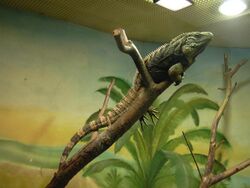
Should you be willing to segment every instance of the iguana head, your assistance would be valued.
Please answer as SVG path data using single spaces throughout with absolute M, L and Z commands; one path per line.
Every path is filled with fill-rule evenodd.
M 187 32 L 189 33 L 184 33 L 174 38 L 170 42 L 163 45 L 145 57 L 145 61 L 149 72 L 153 78 L 154 82 L 158 83 L 167 80 L 174 80 L 170 77 L 183 73 L 195 60 L 196 56 L 200 54 L 205 48 L 211 40 L 213 38 L 213 34 L 210 32 Z
M 171 44 L 174 46 L 175 46 L 176 54 L 183 54 L 188 63 L 188 65 L 192 64 L 195 60 L 196 56 L 200 54 L 206 47 L 213 37 L 213 34 L 210 32 L 187 32 L 189 33 L 184 33 L 180 35 L 173 39 L 170 43 Z

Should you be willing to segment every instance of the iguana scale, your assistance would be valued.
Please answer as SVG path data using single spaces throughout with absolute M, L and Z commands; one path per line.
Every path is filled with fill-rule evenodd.
M 213 34 L 209 32 L 191 32 L 187 33 L 184 33 L 176 37 L 169 42 L 161 46 L 149 54 L 144 58 L 144 62 L 152 78 L 155 83 L 159 83 L 167 80 L 173 82 L 177 85 L 182 81 L 183 74 L 185 69 L 191 65 L 195 60 L 196 56 L 202 52 L 213 37 Z M 143 81 L 139 73 L 136 73 L 134 84 L 127 94 L 112 110 L 108 112 L 106 116 L 102 116 L 96 120 L 92 121 L 81 128 L 78 132 L 74 134 L 70 141 L 65 148 L 61 157 L 60 164 L 61 167 L 65 163 L 70 152 L 73 148 L 79 141 L 82 138 L 88 134 L 101 128 L 107 127 L 115 122 L 127 109 L 132 102 L 136 99 L 139 94 L 140 87 L 144 87 Z

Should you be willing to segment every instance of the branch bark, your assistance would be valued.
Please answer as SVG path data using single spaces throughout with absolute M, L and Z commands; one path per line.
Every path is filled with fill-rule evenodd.
M 211 185 L 215 184 L 231 176 L 248 167 L 249 165 L 250 167 L 250 159 L 245 160 L 247 161 L 242 162 L 231 168 L 217 175 L 213 176 L 211 181 Z
M 109 85 L 107 91 L 107 93 L 106 93 L 104 101 L 101 109 L 98 115 L 99 117 L 104 116 L 102 115 L 106 112 L 105 111 L 107 108 L 110 96 L 111 91 L 115 83 L 115 79 L 113 79 Z
M 214 118 L 211 129 L 211 135 L 209 149 L 208 156 L 208 160 L 206 165 L 204 174 L 201 181 L 200 188 L 207 188 L 216 183 L 228 177 L 249 166 L 249 161 L 244 162 L 238 165 L 233 168 L 222 173 L 218 175 L 213 175 L 212 172 L 215 159 L 215 154 L 217 146 L 216 143 L 216 135 L 218 127 L 218 125 L 233 92 L 237 84 L 235 82 L 234 87 L 232 83 L 232 78 L 242 65 L 244 65 L 247 61 L 248 60 L 243 60 L 236 65 L 233 69 L 229 68 L 228 63 L 228 57 L 225 53 L 224 58 L 224 74 L 226 82 L 226 92 L 225 97 L 219 109 Z
M 116 40 L 118 46 L 121 51 L 127 53 L 131 56 L 135 63 L 138 70 L 145 82 L 146 86 L 139 89 L 137 98 L 119 118 L 110 126 L 104 131 L 95 138 L 88 143 L 68 161 L 67 165 L 64 166 L 55 173 L 53 178 L 47 186 L 47 188 L 58 188 L 65 187 L 72 177 L 91 161 L 106 150 L 120 137 L 144 114 L 151 105 L 156 98 L 168 87 L 173 83 L 168 81 L 157 84 L 154 83 L 144 64 L 140 54 L 136 47 L 135 47 L 131 41 L 128 41 L 124 30 L 119 29 L 114 31 L 114 36 Z
M 143 59 L 138 50 L 131 40 L 128 40 L 124 30 L 120 28 L 119 29 L 115 29 L 113 32 L 113 35 L 116 41 L 117 45 L 120 50 L 121 51 L 130 55 L 134 61 L 135 64 L 138 70 L 141 75 L 145 85 L 146 86 L 148 87 L 153 85 L 154 83 L 144 63 Z

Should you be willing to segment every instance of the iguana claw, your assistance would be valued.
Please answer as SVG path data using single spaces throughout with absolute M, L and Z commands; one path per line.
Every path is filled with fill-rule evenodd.
M 150 117 L 151 120 L 154 125 L 155 125 L 154 118 L 158 120 L 159 120 L 159 117 L 157 115 L 159 112 L 155 109 L 157 108 L 150 107 L 152 108 L 149 108 L 147 112 Z
M 148 114 L 153 124 L 155 125 L 154 118 L 158 120 L 160 118 L 157 116 L 158 112 L 159 111 L 155 110 L 157 109 L 152 107 L 148 109 L 146 113 Z M 148 125 L 146 121 L 147 119 L 148 121 L 148 118 L 145 113 L 141 118 L 139 118 L 140 123 L 142 131 L 143 129 L 143 125 L 147 125 L 146 126 Z

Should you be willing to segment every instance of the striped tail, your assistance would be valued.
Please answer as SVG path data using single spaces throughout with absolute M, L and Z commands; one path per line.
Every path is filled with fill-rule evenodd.
M 97 119 L 99 120 L 93 121 L 92 121 L 81 128 L 78 132 L 74 134 L 70 141 L 65 148 L 62 154 L 59 165 L 59 168 L 65 164 L 70 153 L 74 147 L 83 137 L 92 132 L 96 131 L 101 128 L 106 127 L 110 125 L 116 121 L 121 115 L 122 113 L 126 111 L 127 107 L 133 102 L 137 95 L 137 93 L 134 89 L 130 89 L 127 95 L 118 103 L 116 105 L 112 110 L 108 112 L 106 116 L 102 116 Z
M 81 128 L 78 132 L 74 134 L 72 138 L 71 138 L 69 143 L 68 143 L 66 147 L 65 147 L 60 160 L 59 167 L 61 167 L 66 161 L 71 151 L 74 147 L 80 140 L 82 138 L 91 132 L 90 128 L 89 126 L 85 126 Z

